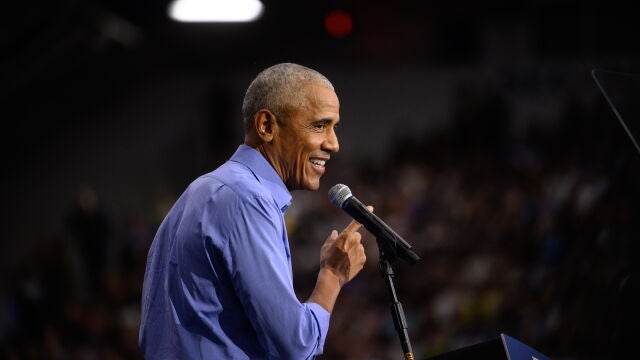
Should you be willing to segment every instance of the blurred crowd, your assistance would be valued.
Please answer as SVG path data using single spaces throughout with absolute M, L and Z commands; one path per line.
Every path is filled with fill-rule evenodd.
M 332 229 L 342 229 L 350 219 L 326 200 L 327 190 L 337 182 L 345 183 L 362 202 L 374 205 L 376 213 L 413 245 L 422 260 L 412 265 L 399 261 L 394 263 L 396 287 L 405 312 L 416 360 L 507 334 L 557 359 L 608 359 L 627 331 L 627 294 L 632 262 L 632 241 L 638 230 L 639 157 L 603 102 L 585 103 L 568 98 L 565 113 L 549 127 L 532 127 L 517 137 L 508 132 L 509 111 L 500 95 L 478 94 L 458 98 L 449 128 L 412 138 L 398 139 L 386 158 L 347 164 L 332 160 L 320 191 L 312 193 L 294 193 L 294 204 L 286 213 L 294 262 L 294 284 L 302 302 L 309 296 L 317 274 L 320 245 Z M 107 211 L 91 186 L 80 189 L 61 232 L 44 234 L 16 269 L 0 278 L 0 359 L 138 359 L 137 334 L 140 312 L 140 296 L 147 250 L 160 221 L 177 195 L 161 198 L 140 213 L 118 214 Z M 344 288 L 334 310 L 323 359 L 389 359 L 403 356 L 390 312 L 390 298 L 378 268 L 378 250 L 374 238 L 364 233 L 368 261 L 362 273 Z
M 397 293 L 404 307 L 417 360 L 498 337 L 503 332 L 556 359 L 620 359 L 637 311 L 631 308 L 632 240 L 637 238 L 640 222 L 638 189 L 640 157 L 605 105 L 596 101 L 588 104 L 569 96 L 565 110 L 549 129 L 533 127 L 517 140 L 506 131 L 509 116 L 503 97 L 479 93 L 455 104 L 461 112 L 454 116 L 454 128 L 417 140 L 399 139 L 389 158 L 377 165 L 362 163 L 353 175 L 338 172 L 337 181 L 351 181 L 353 194 L 366 204 L 375 204 L 375 212 L 410 242 L 423 260 L 413 265 L 399 261 L 395 264 Z M 374 239 L 365 237 L 369 259 L 362 274 L 341 293 L 333 318 L 324 359 L 383 359 L 400 358 L 402 351 L 390 312 L 391 300 L 378 269 L 378 250 Z M 304 213 L 294 215 L 293 241 L 309 258 L 317 249 L 316 240 L 333 220 L 336 230 L 348 220 L 313 195 L 308 198 Z M 304 256 L 296 266 L 305 280 L 297 284 L 312 284 L 315 268 L 304 265 Z

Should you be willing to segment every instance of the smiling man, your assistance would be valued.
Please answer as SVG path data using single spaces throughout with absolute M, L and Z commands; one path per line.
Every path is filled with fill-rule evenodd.
M 308 359 L 322 353 L 332 311 L 340 289 L 362 269 L 365 259 L 358 223 L 353 221 L 339 234 L 333 229 L 320 250 L 320 269 L 314 290 L 306 302 L 300 302 L 295 295 L 292 280 L 291 255 L 283 216 L 290 204 L 292 190 L 317 190 L 331 156 L 340 149 L 335 130 L 339 121 L 339 102 L 331 83 L 321 73 L 297 64 L 285 63 L 267 68 L 258 75 L 248 87 L 243 104 L 245 142 L 225 164 L 193 181 L 174 205 L 160 226 L 149 251 L 144 281 L 139 344 L 145 359 Z

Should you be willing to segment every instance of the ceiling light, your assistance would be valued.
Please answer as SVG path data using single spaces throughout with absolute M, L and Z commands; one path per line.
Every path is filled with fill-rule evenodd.
M 263 6 L 261 2 L 257 0 L 173 0 L 168 9 L 169 15 L 172 19 L 182 22 L 248 22 L 256 20 L 261 14 L 263 10 Z

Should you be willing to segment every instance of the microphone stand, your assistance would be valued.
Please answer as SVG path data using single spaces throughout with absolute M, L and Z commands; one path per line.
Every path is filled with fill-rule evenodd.
M 395 328 L 398 334 L 401 344 L 405 360 L 414 360 L 414 357 L 410 342 L 407 323 L 402 305 L 398 299 L 393 279 L 395 274 L 391 265 L 396 259 L 397 257 L 394 251 L 383 241 L 375 240 L 377 241 L 380 255 L 379 258 L 379 269 L 381 275 L 385 280 L 390 298 L 392 303 L 390 308 Z

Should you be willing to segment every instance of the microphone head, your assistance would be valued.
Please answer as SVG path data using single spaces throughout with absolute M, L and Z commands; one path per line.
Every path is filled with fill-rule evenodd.
M 328 197 L 330 202 L 334 205 L 341 208 L 343 204 L 348 198 L 352 196 L 352 194 L 348 186 L 341 184 L 336 184 L 329 190 Z

